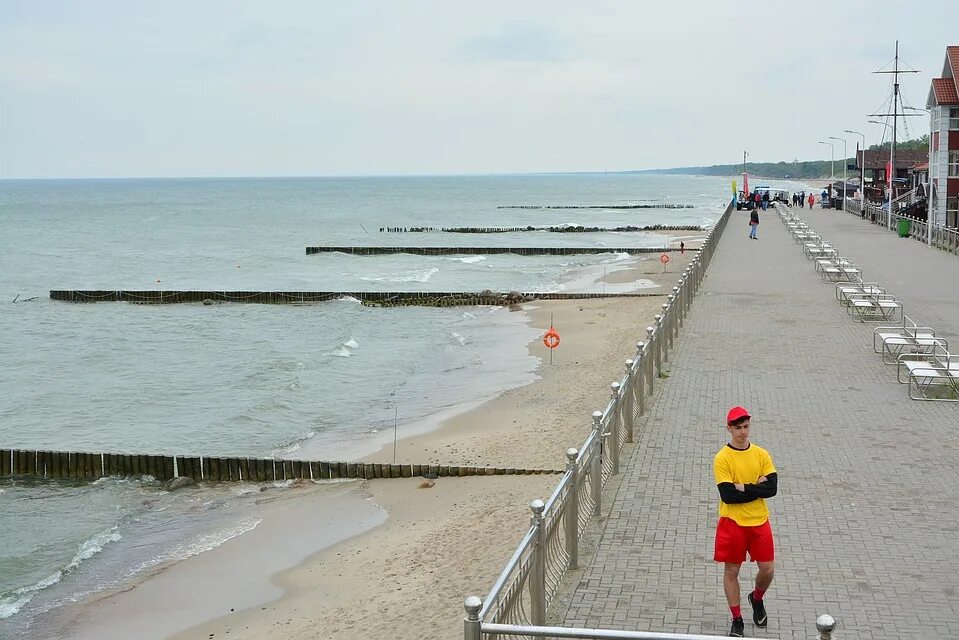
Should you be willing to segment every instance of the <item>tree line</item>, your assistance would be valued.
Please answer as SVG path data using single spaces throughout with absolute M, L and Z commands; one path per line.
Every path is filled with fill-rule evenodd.
M 746 170 L 749 174 L 770 178 L 791 179 L 818 178 L 831 175 L 831 160 L 800 161 L 795 160 L 791 162 L 747 162 Z M 645 173 L 732 176 L 741 174 L 743 170 L 743 163 L 733 164 L 634 171 L 627 173 Z M 919 138 L 897 142 L 896 150 L 928 150 L 929 135 L 927 134 Z M 842 177 L 843 158 L 836 158 L 833 162 L 835 175 Z M 890 148 L 890 142 L 868 146 L 868 151 L 886 150 Z M 850 157 L 846 161 L 850 167 L 856 165 L 856 157 Z

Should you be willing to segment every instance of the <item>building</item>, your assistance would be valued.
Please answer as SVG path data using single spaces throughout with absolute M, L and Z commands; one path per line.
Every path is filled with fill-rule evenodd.
M 936 224 L 956 228 L 959 224 L 959 46 L 947 46 L 942 77 L 932 79 L 926 106 L 930 113 L 930 131 L 929 174 L 931 182 L 929 204 L 930 219 Z
M 857 169 L 861 169 L 864 175 L 864 190 L 866 201 L 878 204 L 886 203 L 888 183 L 887 168 L 890 157 L 889 148 L 865 151 L 860 150 L 856 156 Z M 902 150 L 897 149 L 895 156 L 895 170 L 896 176 L 894 198 L 899 196 L 912 188 L 911 181 L 917 167 L 927 162 L 929 157 L 927 151 Z

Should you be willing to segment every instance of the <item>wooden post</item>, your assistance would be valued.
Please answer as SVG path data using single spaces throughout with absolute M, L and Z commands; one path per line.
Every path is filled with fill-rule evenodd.
M 331 469 L 329 463 L 325 461 L 321 461 L 319 464 L 320 474 L 319 474 L 322 479 L 330 479 L 331 475 L 330 474 Z
M 230 479 L 234 481 L 241 481 L 240 464 L 240 460 L 236 458 L 231 458 L 229 462 L 229 467 Z M 245 475 L 242 476 L 245 478 Z
M 209 470 L 207 476 L 209 480 L 217 481 L 220 479 L 219 464 L 219 458 L 207 458 L 206 461 Z
M 350 477 L 347 474 L 347 463 L 343 462 L 336 463 L 338 464 L 340 477 Z M 356 477 L 358 476 L 351 476 Z
M 12 475 L 11 450 L 0 449 L 0 476 L 8 476 Z
M 286 480 L 292 479 L 295 477 L 293 473 L 293 467 L 292 460 L 283 460 L 283 479 Z

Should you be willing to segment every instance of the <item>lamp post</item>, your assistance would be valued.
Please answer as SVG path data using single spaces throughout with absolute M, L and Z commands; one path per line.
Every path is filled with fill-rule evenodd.
M 829 192 L 831 198 L 831 194 L 834 180 L 834 143 L 823 141 L 817 141 L 821 144 L 830 146 L 831 152 L 831 162 L 830 166 L 831 168 L 830 185 Z
M 904 106 L 903 109 L 914 111 L 922 111 L 927 113 L 930 117 L 929 149 L 928 153 L 929 157 L 928 163 L 926 192 L 927 226 L 927 245 L 931 247 L 932 241 L 932 227 L 933 223 L 932 214 L 932 195 L 931 191 L 932 187 L 932 178 L 931 174 L 932 162 L 931 162 L 933 153 L 932 146 L 933 115 L 931 111 L 926 109 Z
M 862 137 L 862 148 L 863 158 L 861 168 L 861 172 L 860 197 L 861 215 L 864 215 L 864 195 L 865 183 L 864 185 L 865 155 L 866 148 L 865 141 L 865 135 L 862 133 L 850 130 L 843 130 L 847 133 L 859 135 Z
M 887 175 L 887 180 L 889 192 L 888 197 L 887 230 L 891 230 L 891 229 L 893 190 L 893 175 Z M 881 125 L 891 129 L 892 126 L 884 122 L 873 120 L 868 120 L 869 123 Z M 890 155 L 890 163 L 891 165 L 892 155 Z
M 846 168 L 848 163 L 847 152 L 847 144 L 845 139 L 837 137 L 831 136 L 830 135 L 829 139 L 837 140 L 841 140 L 843 143 L 843 153 L 844 157 L 843 174 L 843 189 L 842 191 L 843 203 L 845 206 L 846 188 Z

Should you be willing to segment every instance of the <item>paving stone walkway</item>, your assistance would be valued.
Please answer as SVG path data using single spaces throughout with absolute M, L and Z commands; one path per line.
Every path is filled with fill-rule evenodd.
M 718 494 L 712 478 L 712 457 L 726 442 L 724 419 L 727 408 L 740 403 L 753 412 L 752 440 L 771 451 L 779 473 L 779 495 L 769 501 L 777 545 L 777 574 L 766 601 L 771 623 L 765 631 L 752 626 L 745 598 L 755 567 L 744 567 L 742 576 L 747 637 L 815 638 L 815 616 L 827 612 L 839 621 L 834 639 L 959 638 L 959 404 L 911 401 L 894 373 L 872 350 L 872 325 L 853 322 L 835 300 L 834 286 L 820 280 L 773 210 L 763 216 L 758 240 L 749 240 L 746 213 L 734 212 L 669 362 L 670 376 L 658 386 L 649 413 L 641 421 L 597 548 L 568 601 L 568 608 L 551 616 L 561 625 L 724 635 L 728 630 L 728 615 L 721 584 L 721 568 L 711 561 Z M 934 327 L 959 350 L 959 258 L 902 238 L 843 212 L 798 209 L 808 223 L 863 268 L 865 279 L 878 281 L 905 302 L 906 314 Z

